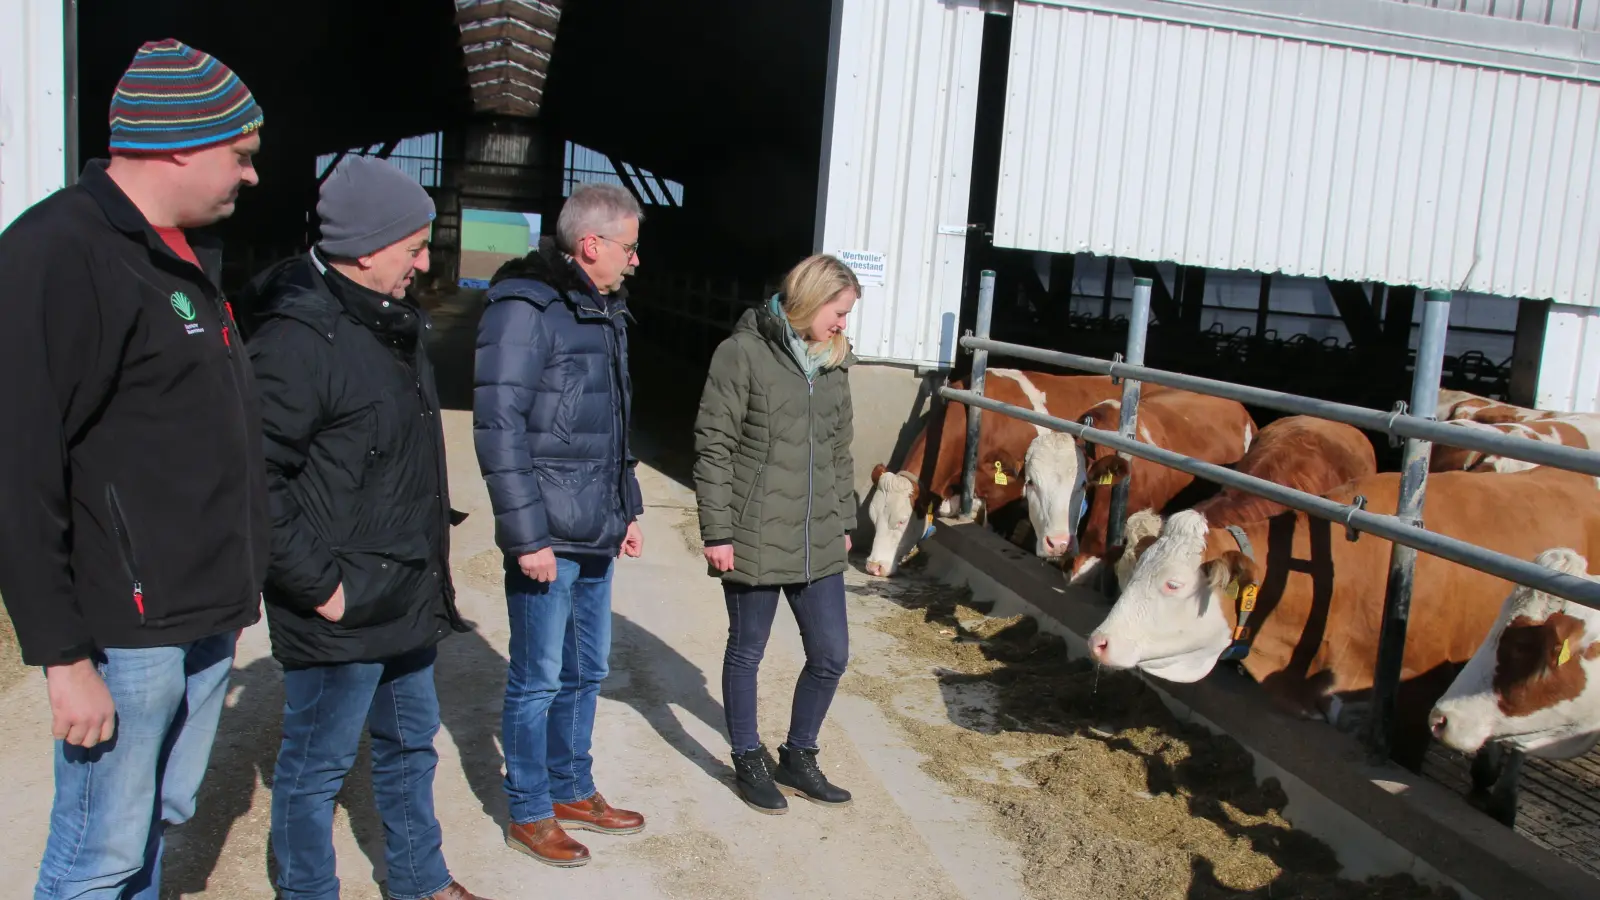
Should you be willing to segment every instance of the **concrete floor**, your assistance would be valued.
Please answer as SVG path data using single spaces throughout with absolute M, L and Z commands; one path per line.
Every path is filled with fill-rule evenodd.
M 461 608 L 477 629 L 442 644 L 437 678 L 444 715 L 435 795 L 452 873 L 475 892 L 500 900 L 567 890 L 597 897 L 1020 898 L 1017 858 L 972 802 L 957 798 L 918 769 L 919 757 L 868 701 L 841 693 L 823 734 L 823 761 L 832 780 L 856 792 L 853 807 L 836 811 L 796 801 L 787 817 L 766 817 L 750 812 L 731 791 L 720 700 L 720 662 L 727 621 L 719 591 L 692 545 L 692 495 L 684 485 L 651 468 L 641 471 L 648 505 L 645 558 L 620 562 L 615 584 L 613 672 L 603 691 L 596 730 L 597 781 L 608 799 L 649 816 L 646 833 L 626 838 L 582 835 L 596 857 L 588 867 L 566 871 L 547 868 L 506 848 L 498 730 L 508 635 L 507 615 L 496 583 L 491 514 L 471 446 L 470 413 L 446 413 L 453 505 L 471 515 L 454 533 L 453 561 Z M 198 816 L 169 839 L 165 897 L 268 898 L 268 792 L 265 786 L 277 749 L 282 674 L 271 659 L 264 622 L 246 631 Z M 0 748 L 0 767 L 8 782 L 0 815 L 0 880 L 9 896 L 25 896 L 33 882 L 46 834 L 51 787 L 48 709 L 41 681 L 28 677 L 0 693 L 0 719 L 9 738 Z M 345 898 L 377 898 L 382 874 L 381 827 L 371 806 L 364 750 L 343 795 L 335 833 Z M 762 732 L 770 746 L 782 740 L 790 690 L 802 657 L 793 619 L 780 613 L 762 679 Z M 853 666 L 867 672 L 888 639 L 865 628 L 853 629 Z M 876 599 L 853 598 L 852 620 L 871 617 Z

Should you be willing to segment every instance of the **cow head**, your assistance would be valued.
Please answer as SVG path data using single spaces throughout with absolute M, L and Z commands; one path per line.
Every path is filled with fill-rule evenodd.
M 1042 559 L 1057 560 L 1076 553 L 1076 532 L 1085 507 L 1085 455 L 1083 445 L 1069 434 L 1051 432 L 1039 436 L 1031 442 L 1024 458 L 1024 490 L 1029 516 L 1036 538 L 1036 554 Z
M 869 575 L 890 576 L 932 530 L 929 514 L 936 498 L 928 495 L 909 474 L 888 472 L 882 464 L 874 468 L 873 479 L 877 488 L 869 505 L 869 515 L 874 527 L 873 544 L 865 566 Z
M 1536 755 L 1566 758 L 1587 751 L 1600 734 L 1600 613 L 1525 586 L 1518 586 L 1509 596 L 1488 636 L 1430 713 L 1430 724 L 1436 739 L 1461 752 L 1475 752 L 1491 741 L 1503 742 Z M 1534 562 L 1555 571 L 1587 578 L 1587 559 L 1571 549 L 1555 548 L 1540 554 Z
M 1234 638 L 1225 604 L 1234 603 L 1242 589 L 1260 583 L 1255 564 L 1243 554 L 1233 550 L 1218 559 L 1204 560 L 1209 529 L 1203 514 L 1191 510 L 1176 514 L 1162 527 L 1159 537 L 1140 554 L 1111 612 L 1089 638 L 1090 651 L 1096 661 L 1111 668 L 1137 668 L 1151 675 L 1175 682 L 1194 682 L 1206 676 Z

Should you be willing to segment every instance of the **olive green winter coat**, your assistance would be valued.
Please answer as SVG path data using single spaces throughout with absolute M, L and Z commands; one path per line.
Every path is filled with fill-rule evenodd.
M 857 517 L 852 456 L 853 412 L 846 369 L 854 360 L 853 355 L 839 368 L 823 368 L 809 381 L 788 346 L 786 323 L 765 308 L 749 310 L 713 355 L 695 426 L 696 459 L 694 473 L 702 538 L 709 545 L 732 543 L 736 567 L 722 576 L 728 581 L 752 586 L 806 583 L 844 572 L 846 565 L 845 534 Z

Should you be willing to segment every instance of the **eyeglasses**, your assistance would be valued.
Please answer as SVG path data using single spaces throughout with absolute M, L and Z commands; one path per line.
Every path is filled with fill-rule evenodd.
M 623 249 L 626 255 L 630 258 L 637 254 L 641 242 L 637 241 L 627 244 L 605 236 L 596 234 L 594 236 L 612 243 L 615 243 Z

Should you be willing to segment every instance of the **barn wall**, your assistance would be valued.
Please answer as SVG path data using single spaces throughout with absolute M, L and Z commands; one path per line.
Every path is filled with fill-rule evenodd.
M 1448 289 L 1593 307 L 1600 299 L 1600 207 L 1590 199 L 1600 133 L 1600 69 L 1584 58 L 1586 32 L 1390 2 L 1375 3 L 1394 29 L 1435 30 L 1426 40 L 1318 23 L 1316 14 L 1372 11 L 1373 0 L 1295 4 L 1296 14 L 1222 15 L 1214 7 L 1264 7 L 1250 3 L 1042 0 L 1016 3 L 994 243 L 1004 246 L 1056 252 L 1084 252 L 1192 265 Z M 1212 9 L 1213 22 L 1190 21 L 1198 8 Z
M 1553 304 L 1548 312 L 1536 398 L 1537 408 L 1570 412 L 1600 412 L 1600 311 L 1587 307 Z
M 966 257 L 966 231 L 984 14 L 976 4 L 916 0 L 835 0 L 815 249 L 820 252 L 862 251 L 884 255 L 883 284 L 866 285 L 849 334 L 862 357 L 928 365 L 953 363 Z
M 29 207 L 65 184 L 65 132 L 63 6 L 59 0 L 0 0 L 0 230 Z

